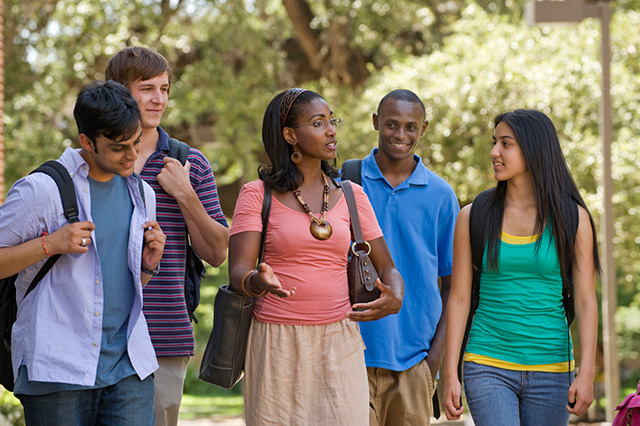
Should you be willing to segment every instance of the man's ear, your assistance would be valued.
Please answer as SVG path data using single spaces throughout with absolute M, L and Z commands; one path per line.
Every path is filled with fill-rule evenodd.
M 82 148 L 86 150 L 87 151 L 93 152 L 94 150 L 94 142 L 87 136 L 83 133 L 80 133 L 82 134 L 79 134 L 79 140 Z
M 379 130 L 378 114 L 377 113 L 373 113 L 372 116 L 373 125 L 375 130 Z
M 423 123 L 421 130 L 420 136 L 423 136 L 426 131 L 427 127 L 428 127 L 429 121 L 427 120 L 426 119 Z
M 292 145 L 296 145 L 297 143 L 297 137 L 294 129 L 289 127 L 286 127 L 282 130 L 283 136 L 286 142 Z

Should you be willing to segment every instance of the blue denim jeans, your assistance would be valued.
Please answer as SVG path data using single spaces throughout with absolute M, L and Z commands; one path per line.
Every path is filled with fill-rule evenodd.
M 141 381 L 137 375 L 132 375 L 111 386 L 95 389 L 57 392 L 43 395 L 20 395 L 20 399 L 24 408 L 26 426 L 128 426 L 132 425 L 141 426 L 153 426 L 155 421 L 154 414 L 154 386 L 153 375 Z
M 573 372 L 567 373 L 556 373 L 532 371 L 516 371 L 478 364 L 473 362 L 465 362 L 463 371 L 465 395 L 471 415 L 476 426 L 568 426 L 569 414 L 566 409 L 568 394 L 568 389 L 573 378 Z

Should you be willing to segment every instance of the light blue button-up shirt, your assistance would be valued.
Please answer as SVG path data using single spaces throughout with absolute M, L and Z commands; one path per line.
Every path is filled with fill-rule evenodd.
M 91 386 L 95 383 L 102 334 L 103 294 L 101 266 L 93 237 L 88 253 L 63 254 L 31 294 L 23 300 L 23 296 L 36 273 L 45 264 L 44 260 L 21 271 L 16 282 L 18 313 L 12 332 L 12 359 L 15 378 L 21 365 L 27 365 L 29 381 L 54 382 Z M 17 181 L 11 189 L 4 204 L 0 206 L 0 247 L 11 247 L 41 236 L 44 230 L 50 234 L 68 223 L 63 213 L 59 192 L 53 179 L 42 173 L 35 173 Z M 141 196 L 138 180 L 131 175 L 126 181 L 134 206 L 129 232 L 128 265 L 134 278 L 135 295 L 130 313 L 127 334 L 127 351 L 134 369 L 142 380 L 158 369 L 155 352 L 152 346 L 142 308 L 141 260 L 143 246 L 143 222 L 155 219 L 155 195 L 150 186 L 144 183 L 146 207 Z M 91 220 L 91 203 L 88 177 L 89 167 L 77 150 L 67 148 L 59 160 L 69 171 L 76 190 L 80 221 Z

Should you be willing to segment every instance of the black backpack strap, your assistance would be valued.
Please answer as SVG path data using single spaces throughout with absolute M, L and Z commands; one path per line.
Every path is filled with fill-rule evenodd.
M 168 155 L 172 158 L 178 159 L 182 165 L 185 165 L 188 158 L 190 147 L 189 145 L 174 138 L 169 138 L 169 151 Z
M 75 190 L 73 182 L 66 168 L 59 162 L 54 160 L 53 160 L 51 160 L 46 162 L 30 173 L 42 172 L 53 178 L 57 185 L 61 197 L 64 214 L 69 223 L 79 222 L 77 202 Z
M 460 352 L 458 366 L 458 379 L 462 380 L 462 369 L 464 354 L 475 312 L 478 306 L 479 298 L 480 277 L 482 268 L 482 263 L 486 242 L 486 227 L 484 222 L 487 216 L 487 210 L 495 188 L 484 191 L 475 198 L 471 207 L 469 217 L 469 226 L 473 273 L 470 309 Z
M 567 318 L 568 325 L 571 325 L 575 317 L 574 294 L 573 278 L 572 277 L 571 265 L 566 265 L 567 270 L 568 280 L 563 279 L 563 305 L 565 310 L 565 314 Z M 573 237 L 574 244 L 576 239 L 579 222 L 579 216 L 578 205 L 576 202 L 572 202 L 570 206 L 571 213 L 567 217 L 567 228 Z
M 139 189 L 143 203 L 146 209 L 146 200 L 144 187 L 142 179 L 138 174 L 134 172 L 132 175 L 133 177 L 137 179 L 138 183 Z
M 66 168 L 60 162 L 53 160 L 46 162 L 30 173 L 35 173 L 40 172 L 49 175 L 55 182 L 58 188 L 61 198 L 64 214 L 69 223 L 74 223 L 79 221 L 79 215 L 75 190 L 73 182 Z M 53 266 L 61 256 L 59 253 L 50 257 L 36 275 L 30 284 L 24 296 L 25 297 L 32 291 Z
M 361 178 L 362 160 L 360 159 L 351 159 L 346 161 L 342 164 L 341 175 L 341 180 L 349 180 L 360 185 L 362 180 Z

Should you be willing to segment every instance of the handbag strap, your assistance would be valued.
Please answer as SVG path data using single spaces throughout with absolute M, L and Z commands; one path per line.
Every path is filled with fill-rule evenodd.
M 259 254 L 257 264 L 262 263 L 264 253 L 264 249 L 268 227 L 269 218 L 270 214 L 271 201 L 272 197 L 271 190 L 266 188 L 266 185 L 264 188 L 264 193 L 262 209 L 261 215 L 262 217 L 262 227 L 261 242 Z
M 356 245 L 365 243 L 362 232 L 361 227 L 360 221 L 354 194 L 353 189 L 349 180 L 345 180 L 341 182 L 341 186 L 347 203 L 350 216 L 351 227 L 353 233 L 354 241 Z

